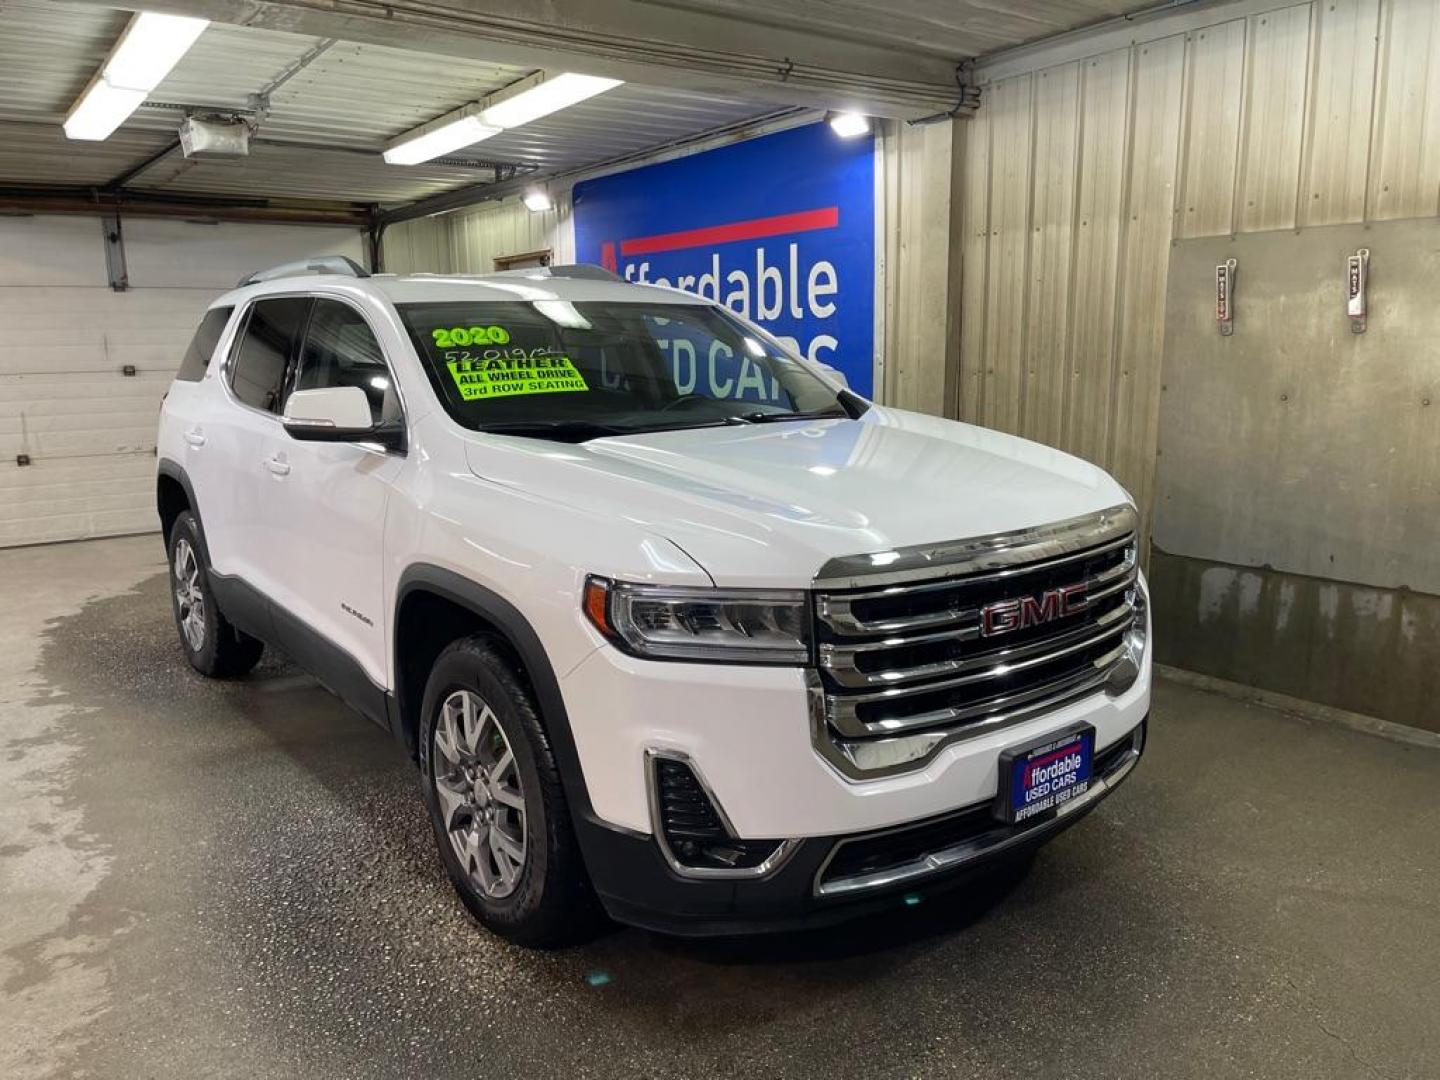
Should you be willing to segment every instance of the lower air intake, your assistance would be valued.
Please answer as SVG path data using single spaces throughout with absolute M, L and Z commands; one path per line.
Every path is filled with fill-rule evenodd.
M 677 869 L 719 873 L 760 869 L 777 851 L 781 843 L 773 840 L 753 841 L 736 839 L 720 811 L 688 762 L 673 758 L 656 756 L 653 760 L 653 775 L 656 822 L 666 853 Z

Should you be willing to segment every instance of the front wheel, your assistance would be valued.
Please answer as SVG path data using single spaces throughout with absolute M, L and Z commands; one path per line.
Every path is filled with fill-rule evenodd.
M 263 643 L 233 628 L 225 618 L 211 595 L 198 524 L 190 511 L 180 513 L 173 524 L 168 541 L 172 609 L 181 644 L 191 665 L 203 674 L 213 677 L 232 677 L 246 674 L 257 664 L 263 652 Z
M 474 637 L 454 642 L 439 655 L 427 684 L 423 705 L 424 727 L 420 744 L 422 783 L 442 861 L 464 904 L 485 927 L 517 943 L 547 948 L 570 942 L 594 925 L 597 908 L 573 832 L 559 774 L 547 736 L 530 695 L 508 663 L 484 638 Z

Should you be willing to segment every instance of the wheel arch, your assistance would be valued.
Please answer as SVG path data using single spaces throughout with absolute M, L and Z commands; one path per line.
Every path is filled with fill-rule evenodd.
M 175 521 L 182 512 L 189 511 L 196 520 L 201 550 L 208 565 L 209 554 L 197 499 L 190 479 L 181 465 L 169 458 L 161 458 L 157 465 L 156 490 L 156 509 L 161 522 L 162 540 L 168 547 L 171 530 Z
M 593 814 L 558 680 L 541 640 L 527 618 L 507 600 L 482 585 L 442 567 L 422 563 L 409 566 L 401 576 L 396 595 L 393 623 L 394 699 L 397 715 L 393 726 L 413 759 L 418 757 L 421 699 L 436 655 L 458 637 L 479 634 L 490 638 L 515 666 L 518 674 L 533 694 L 543 726 L 561 770 L 561 777 L 572 814 L 589 820 Z

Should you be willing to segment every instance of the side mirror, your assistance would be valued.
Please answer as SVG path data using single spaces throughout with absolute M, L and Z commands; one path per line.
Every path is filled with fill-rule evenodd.
M 303 441 L 342 442 L 375 442 L 392 451 L 403 451 L 405 443 L 404 425 L 400 422 L 373 423 L 368 396 L 359 387 L 330 387 L 293 391 L 287 400 L 283 420 L 284 429 L 293 438 Z
M 849 389 L 849 385 L 848 380 L 844 373 L 832 366 L 816 361 L 817 366 L 829 377 L 840 385 L 843 389 Z

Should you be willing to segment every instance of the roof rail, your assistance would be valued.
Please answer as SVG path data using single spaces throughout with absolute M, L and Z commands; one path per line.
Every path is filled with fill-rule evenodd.
M 618 274 L 604 267 L 594 264 L 579 263 L 554 265 L 548 267 L 552 277 L 592 280 L 611 281 L 619 281 L 623 280 Z
M 240 280 L 237 287 L 242 287 L 264 281 L 307 274 L 331 274 L 359 278 L 370 277 L 369 273 L 355 261 L 345 256 L 322 256 L 314 258 L 283 264 L 264 270 L 251 273 Z
M 616 282 L 625 280 L 615 273 L 599 265 L 598 264 L 564 264 L 499 271 L 479 276 L 490 277 L 526 277 L 534 279 L 547 278 L 557 278 Z

